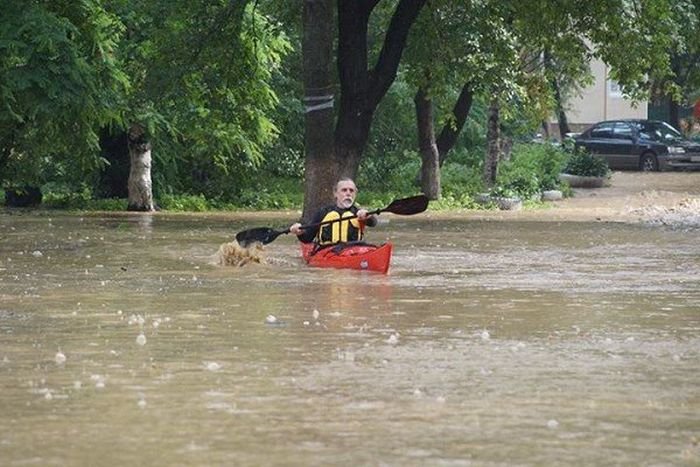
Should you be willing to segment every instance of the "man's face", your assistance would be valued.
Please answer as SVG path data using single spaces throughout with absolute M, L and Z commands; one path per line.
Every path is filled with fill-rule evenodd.
M 337 186 L 334 194 L 337 206 L 341 208 L 349 208 L 353 205 L 357 192 L 355 184 L 351 181 L 340 181 Z

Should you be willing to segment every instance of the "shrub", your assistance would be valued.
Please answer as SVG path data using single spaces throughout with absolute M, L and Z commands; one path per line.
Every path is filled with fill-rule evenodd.
M 123 198 L 92 199 L 87 197 L 80 193 L 72 193 L 68 194 L 52 192 L 45 195 L 43 201 L 42 206 L 51 209 L 81 210 L 92 211 L 126 211 L 127 207 L 127 200 Z
M 561 185 L 558 178 L 567 160 L 567 154 L 559 147 L 549 144 L 520 144 L 513 148 L 512 159 L 501 164 L 496 182 L 496 186 L 490 193 L 495 196 L 506 197 L 517 196 L 527 200 L 545 190 L 560 189 Z
M 242 207 L 264 210 L 285 209 L 298 209 L 302 204 L 302 195 L 299 191 L 293 192 L 282 189 L 276 189 L 272 190 L 261 188 L 242 190 L 236 204 Z
M 202 212 L 211 209 L 210 203 L 207 200 L 203 195 L 171 195 L 163 194 L 157 201 L 160 208 L 164 210 L 173 211 Z
M 477 163 L 469 164 L 453 163 L 447 162 L 443 167 L 441 175 L 442 192 L 443 196 L 456 200 L 463 200 L 470 204 L 471 196 L 477 194 L 483 190 L 482 164 Z
M 598 156 L 593 155 L 584 150 L 578 149 L 571 154 L 567 163 L 564 169 L 564 172 L 572 175 L 582 176 L 605 177 L 609 175 L 610 171 L 606 160 Z

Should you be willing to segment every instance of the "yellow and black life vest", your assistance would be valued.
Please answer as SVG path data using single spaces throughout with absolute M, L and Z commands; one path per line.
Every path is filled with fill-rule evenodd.
M 321 225 L 316 238 L 317 245 L 330 245 L 342 242 L 352 242 L 362 240 L 364 227 L 360 221 L 355 217 L 355 213 L 350 210 L 342 210 L 342 213 L 337 210 L 331 210 L 322 218 L 321 222 L 338 221 L 327 224 Z M 353 219 L 341 220 L 349 217 Z

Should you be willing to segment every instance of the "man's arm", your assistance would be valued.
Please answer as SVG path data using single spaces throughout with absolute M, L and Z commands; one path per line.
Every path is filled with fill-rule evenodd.
M 290 226 L 290 233 L 295 234 L 299 240 L 304 243 L 309 243 L 313 242 L 318 233 L 320 226 L 317 226 L 305 229 L 301 229 L 302 224 L 298 222 Z M 316 214 L 312 220 L 310 224 L 317 224 L 321 222 L 326 213 L 326 209 L 320 209 Z

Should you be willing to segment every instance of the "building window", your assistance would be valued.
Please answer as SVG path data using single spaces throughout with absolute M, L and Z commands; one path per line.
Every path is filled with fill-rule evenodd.
M 612 80 L 608 80 L 608 85 L 609 95 L 610 97 L 621 98 L 623 97 L 623 93 L 622 86 L 616 81 Z

